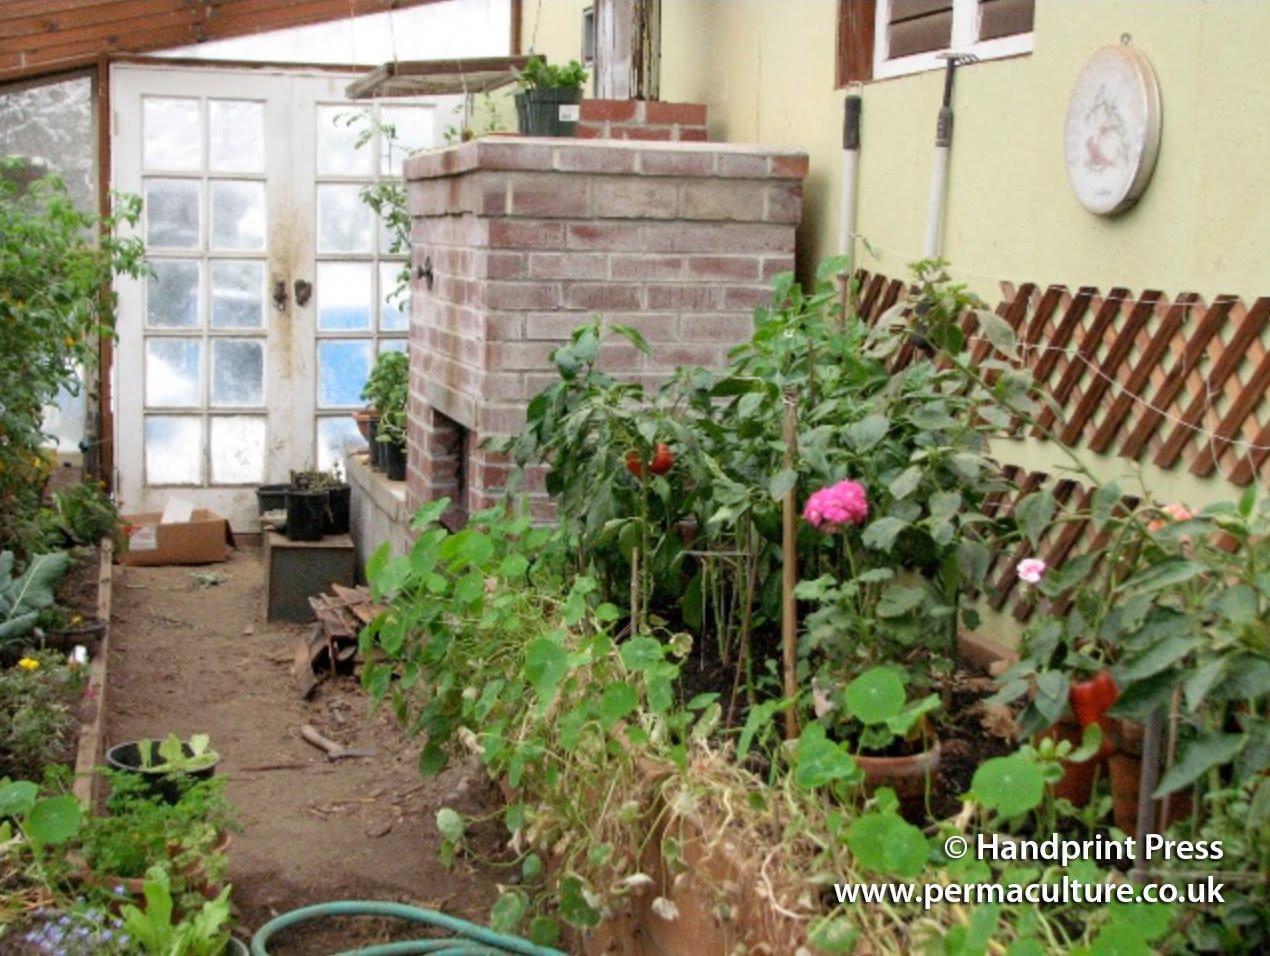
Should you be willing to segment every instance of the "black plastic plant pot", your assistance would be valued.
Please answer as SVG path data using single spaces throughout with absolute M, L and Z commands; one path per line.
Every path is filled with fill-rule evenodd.
M 350 523 L 351 487 L 346 483 L 339 486 L 328 489 L 328 504 L 325 512 L 323 530 L 324 534 L 335 535 L 348 534 Z
M 577 123 L 578 109 L 583 93 L 582 88 L 535 88 L 516 94 L 517 110 L 521 134 L 536 136 L 571 137 L 575 135 Z
M 382 453 L 385 457 L 385 469 L 387 479 L 395 481 L 404 481 L 406 476 L 407 452 L 405 443 L 380 443 L 383 447 Z
M 290 485 L 284 483 L 262 485 L 257 488 L 256 492 L 259 513 L 284 509 L 286 505 L 286 494 Z
M 287 539 L 294 541 L 321 541 L 328 508 L 328 494 L 326 490 L 317 491 L 301 490 L 292 487 L 288 492 L 286 500 L 287 522 L 286 529 Z
M 207 766 L 193 771 L 164 772 L 146 768 L 142 757 L 140 740 L 115 745 L 106 752 L 106 764 L 113 770 L 138 774 L 146 781 L 146 789 L 151 796 L 162 799 L 169 804 L 177 804 L 182 796 L 179 782 L 180 778 L 209 779 L 214 775 L 218 759 Z M 162 760 L 158 752 L 160 740 L 146 741 L 150 749 L 150 763 Z M 182 742 L 183 753 L 189 758 L 195 755 L 189 744 Z
M 384 471 L 384 444 L 377 441 L 378 419 L 374 419 L 368 423 L 369 439 L 369 457 L 370 465 L 373 471 Z

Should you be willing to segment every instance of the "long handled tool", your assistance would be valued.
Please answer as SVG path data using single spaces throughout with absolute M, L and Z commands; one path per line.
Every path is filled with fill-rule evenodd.
M 948 170 L 953 127 L 952 94 L 956 66 L 978 61 L 975 55 L 948 51 L 938 55 L 946 63 L 942 104 L 938 113 L 934 160 L 927 220 L 927 228 L 923 252 L 925 258 L 934 258 L 940 255 L 944 211 L 946 202 Z

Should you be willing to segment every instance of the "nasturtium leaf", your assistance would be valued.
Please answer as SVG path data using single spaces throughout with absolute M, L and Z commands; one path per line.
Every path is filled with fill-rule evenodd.
M 500 569 L 501 576 L 510 579 L 521 578 L 529 568 L 529 559 L 522 554 L 514 553 L 506 556 L 503 560 Z
M 18 780 L 9 782 L 0 783 L 0 816 L 20 816 L 28 811 L 33 805 L 39 793 L 39 786 L 31 781 Z
M 973 777 L 971 787 L 977 801 L 987 807 L 995 810 L 1003 817 L 1015 817 L 1033 808 L 1041 802 L 1044 792 L 1044 777 L 1041 770 L 1034 761 L 1017 753 L 1006 756 L 990 758 L 979 766 Z
M 447 807 L 442 807 L 437 811 L 435 816 L 437 829 L 446 839 L 456 844 L 462 841 L 465 828 L 462 818 L 454 809 Z
M 63 843 L 72 838 L 78 831 L 82 817 L 82 806 L 75 796 L 67 794 L 38 799 L 28 812 L 23 822 L 24 829 L 29 837 L 36 842 L 50 845 Z
M 607 729 L 611 728 L 615 723 L 628 715 L 637 707 L 639 698 L 636 689 L 626 682 L 615 682 L 607 685 L 602 692 L 599 705 L 600 722 Z
M 599 924 L 600 914 L 587 902 L 582 882 L 576 877 L 568 876 L 560 880 L 560 915 L 568 923 L 576 928 L 589 929 Z
M 621 644 L 619 650 L 619 655 L 624 665 L 632 670 L 642 671 L 661 661 L 664 655 L 663 645 L 653 637 L 634 637 Z
M 854 760 L 836 743 L 825 738 L 823 726 L 815 723 L 810 723 L 804 727 L 799 739 L 794 776 L 796 783 L 808 789 L 820 787 L 840 779 L 852 779 L 859 774 Z
M 539 855 L 534 852 L 530 852 L 523 860 L 521 866 L 522 877 L 527 881 L 531 881 L 536 879 L 543 873 L 543 864 Z
M 872 871 L 896 876 L 902 879 L 916 879 L 925 867 L 929 854 L 927 841 L 919 829 L 892 812 L 884 813 L 867 813 L 853 822 L 847 831 L 847 846 L 859 864 Z
M 879 724 L 896 715 L 903 707 L 906 697 L 903 681 L 895 671 L 886 667 L 872 667 L 847 684 L 843 695 L 846 708 L 851 715 L 865 724 Z
M 554 695 L 556 686 L 565 672 L 567 665 L 567 654 L 563 647 L 549 638 L 539 637 L 529 644 L 526 650 L 524 669 L 525 677 L 534 688 L 544 703 Z
M 827 953 L 854 953 L 861 931 L 846 916 L 833 916 L 813 924 L 807 941 L 821 951 Z
M 541 946 L 553 946 L 558 942 L 560 933 L 558 921 L 552 917 L 544 915 L 537 915 L 530 921 L 529 934 L 530 940 L 535 944 Z
M 490 915 L 490 929 L 495 932 L 510 935 L 518 935 L 529 903 L 527 895 L 521 891 L 506 892 L 498 899 L 492 908 Z

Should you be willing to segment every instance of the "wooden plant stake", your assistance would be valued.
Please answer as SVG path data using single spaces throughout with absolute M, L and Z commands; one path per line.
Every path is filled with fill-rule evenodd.
M 785 493 L 782 511 L 783 586 L 782 591 L 782 633 L 784 668 L 784 691 L 789 703 L 785 712 L 786 739 L 796 739 L 799 734 L 795 706 L 797 692 L 796 675 L 796 644 L 797 624 L 794 592 L 797 581 L 796 540 L 796 484 Z M 790 388 L 784 395 L 784 434 L 785 450 L 784 463 L 786 470 L 794 467 L 797 432 L 797 412 L 793 392 Z

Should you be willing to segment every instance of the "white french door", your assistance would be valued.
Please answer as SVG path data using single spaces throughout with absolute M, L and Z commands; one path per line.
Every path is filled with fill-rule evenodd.
M 360 405 L 359 392 L 379 350 L 405 348 L 408 320 L 393 292 L 408 252 L 391 250 L 389 236 L 359 195 L 362 186 L 381 177 L 400 176 L 400 158 L 379 135 L 358 149 L 359 124 L 336 120 L 367 107 L 342 99 L 348 74 L 224 67 L 116 64 L 112 68 L 112 187 L 143 196 L 144 206 L 138 233 L 145 241 L 153 276 L 119 282 L 119 336 L 115 367 L 115 436 L 120 496 L 127 511 L 160 511 L 168 498 L 179 495 L 228 517 L 236 530 L 256 529 L 255 486 L 287 479 L 290 469 L 335 467 L 351 445 L 362 442 L 349 413 Z M 435 99 L 374 106 L 380 121 L 395 125 L 399 142 L 415 149 L 437 144 L 442 110 L 454 102 Z

